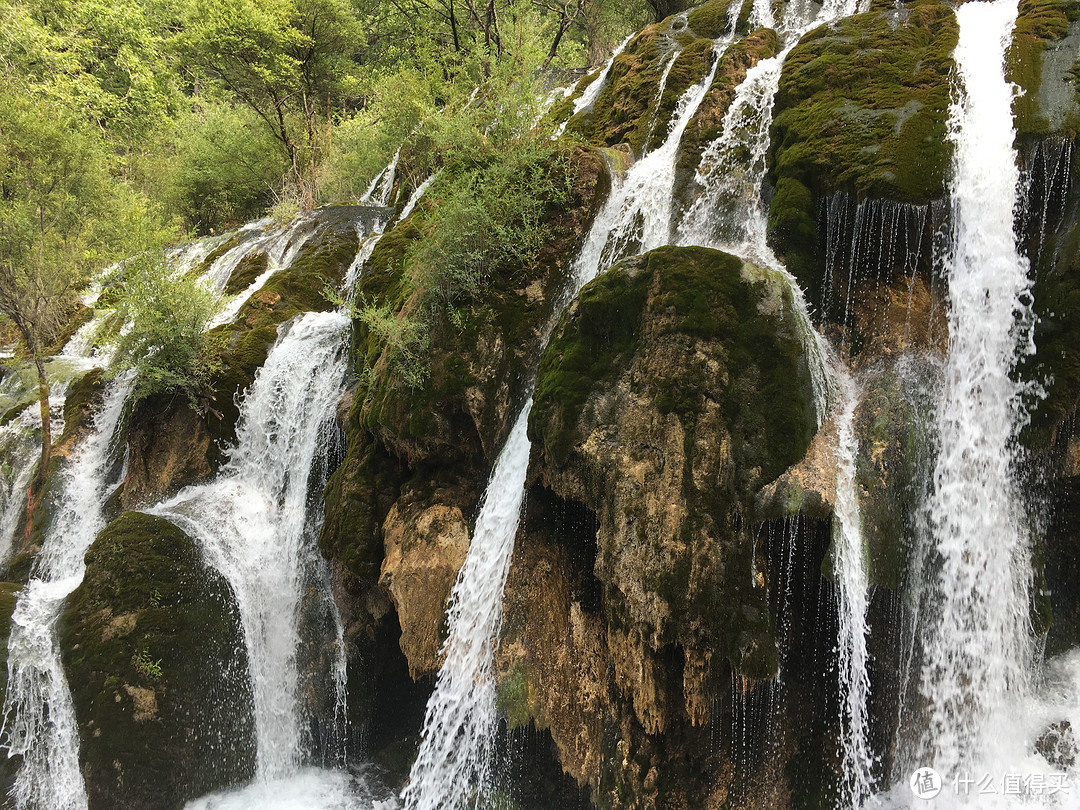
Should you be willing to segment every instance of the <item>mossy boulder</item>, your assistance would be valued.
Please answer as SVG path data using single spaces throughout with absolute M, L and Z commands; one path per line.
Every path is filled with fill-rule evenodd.
M 60 645 L 81 739 L 80 760 L 91 808 L 179 808 L 189 799 L 251 778 L 254 771 L 253 707 L 238 612 L 228 582 L 206 565 L 197 544 L 167 520 L 130 511 L 104 528 L 87 553 L 85 580 L 70 596 L 59 626 Z
M 534 451 L 532 476 L 561 498 L 586 506 L 599 522 L 595 573 L 603 587 L 604 608 L 617 685 L 632 698 L 637 718 L 650 734 L 660 731 L 676 709 L 701 718 L 733 670 L 751 678 L 775 677 L 777 654 L 763 588 L 755 580 L 754 541 L 748 524 L 757 492 L 804 455 L 816 427 L 812 389 L 788 284 L 780 277 L 712 249 L 667 247 L 621 262 L 585 287 L 561 320 L 541 361 L 529 429 Z M 674 644 L 688 677 L 676 688 L 667 681 L 666 648 Z
M 954 51 L 959 29 L 950 6 L 924 2 L 911 6 L 861 14 L 810 31 L 792 51 L 785 62 L 775 102 L 769 176 L 776 189 L 769 210 L 769 235 L 774 246 L 805 289 L 817 289 L 823 261 L 817 214 L 820 201 L 840 190 L 862 198 L 879 198 L 922 205 L 945 194 L 951 150 L 946 134 Z
M 1080 4 L 1073 0 L 1021 0 L 1011 45 L 1007 58 L 1007 78 L 1023 90 L 1013 103 L 1014 121 L 1019 136 L 1024 137 L 1058 134 L 1073 138 L 1080 133 L 1080 98 L 1077 93 L 1077 86 L 1080 46 Z

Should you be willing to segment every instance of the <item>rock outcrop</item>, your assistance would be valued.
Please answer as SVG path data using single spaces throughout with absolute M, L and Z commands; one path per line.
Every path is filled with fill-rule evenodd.
M 228 582 L 207 566 L 197 545 L 167 520 L 129 511 L 104 528 L 86 554 L 86 577 L 70 597 L 60 623 L 59 639 L 81 740 L 80 759 L 91 810 L 180 808 L 188 800 L 251 778 L 254 772 L 254 736 L 252 699 L 237 609 Z
M 534 448 L 527 518 L 519 540 L 508 590 L 501 663 L 507 715 L 550 728 L 568 771 L 592 788 L 599 807 L 698 805 L 704 795 L 721 802 L 727 788 L 714 785 L 715 773 L 693 749 L 704 727 L 721 722 L 733 677 L 752 682 L 776 677 L 779 655 L 770 608 L 765 561 L 752 529 L 757 493 L 804 455 L 815 430 L 815 412 L 809 372 L 788 285 L 782 278 L 715 250 L 662 248 L 616 265 L 586 287 L 562 319 L 541 361 L 530 428 Z M 678 776 L 663 765 L 686 756 Z

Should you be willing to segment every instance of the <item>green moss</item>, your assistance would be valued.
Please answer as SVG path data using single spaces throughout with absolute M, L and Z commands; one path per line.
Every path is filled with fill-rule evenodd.
M 529 724 L 533 714 L 529 682 L 524 669 L 519 661 L 515 663 L 511 670 L 498 682 L 496 694 L 496 706 L 500 714 L 506 719 L 508 727 L 512 730 Z
M 254 761 L 252 705 L 238 614 L 228 584 L 204 563 L 199 546 L 172 524 L 160 518 L 129 511 L 112 523 L 98 536 L 87 553 L 85 579 L 69 598 L 59 629 L 61 650 L 82 741 L 80 759 L 92 808 L 179 807 L 187 800 L 253 775 Z M 153 661 L 161 670 L 139 665 L 140 661 Z
M 65 399 L 63 411 L 64 429 L 58 441 L 59 445 L 64 445 L 87 426 L 87 422 L 100 402 L 104 379 L 104 371 L 100 368 L 89 371 L 69 386 Z
M 571 449 L 581 438 L 578 429 L 578 421 L 588 396 L 594 388 L 613 380 L 634 357 L 640 334 L 640 317 L 652 278 L 642 271 L 637 260 L 627 260 L 610 269 L 582 289 L 575 304 L 562 318 L 540 361 L 535 389 L 533 414 L 530 418 L 529 433 L 533 441 L 540 440 L 551 463 L 559 464 L 565 461 Z M 545 425 L 542 433 L 539 427 L 542 418 Z
M 688 26 L 699 36 L 714 40 L 728 32 L 730 7 L 735 0 L 706 0 L 708 1 L 690 11 L 688 15 Z
M 266 271 L 269 265 L 269 255 L 262 251 L 258 251 L 244 256 L 230 275 L 223 291 L 226 296 L 233 296 L 239 294 L 249 287 L 256 279 Z
M 688 87 L 708 74 L 712 58 L 712 39 L 696 36 L 685 28 L 678 32 L 672 31 L 670 18 L 664 22 L 649 26 L 636 36 L 613 62 L 606 85 L 599 95 L 586 120 L 571 119 L 567 132 L 577 132 L 597 145 L 614 146 L 628 142 L 636 155 L 643 154 L 647 138 L 651 146 L 667 137 L 667 124 L 679 99 Z M 660 80 L 667 62 L 675 52 L 679 52 L 669 72 L 662 96 L 658 99 Z
M 790 54 L 784 66 L 775 105 L 769 173 L 778 190 L 770 209 L 770 237 L 804 287 L 815 287 L 806 274 L 819 265 L 815 226 L 817 202 L 837 191 L 848 191 L 860 198 L 874 197 L 921 204 L 944 195 L 951 152 L 946 132 L 954 50 L 959 32 L 951 7 L 926 3 L 909 7 L 857 15 L 810 32 Z
M 1062 39 L 1068 34 L 1069 23 L 1068 8 L 1076 5 L 1063 0 L 1021 0 L 1011 46 L 1007 58 L 1007 78 L 1025 90 L 1013 102 L 1014 121 L 1018 134 L 1048 135 L 1051 129 L 1051 123 L 1040 107 L 1040 92 L 1042 79 L 1044 51 L 1050 41 Z

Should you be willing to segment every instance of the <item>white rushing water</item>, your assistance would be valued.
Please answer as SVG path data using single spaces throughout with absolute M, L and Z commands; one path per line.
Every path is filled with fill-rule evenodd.
M 1004 79 L 1005 57 L 1017 14 L 1017 0 L 968 3 L 956 10 L 961 34 L 954 54 L 960 87 L 950 111 L 949 136 L 955 147 L 950 191 L 953 205 L 953 250 L 946 263 L 949 286 L 949 343 L 944 386 L 936 415 L 939 449 L 928 512 L 937 568 L 928 624 L 924 629 L 922 696 L 930 708 L 919 765 L 933 765 L 948 782 L 961 770 L 1005 773 L 1011 743 L 1012 709 L 1027 689 L 1032 654 L 1028 616 L 1029 543 L 1027 518 L 1014 477 L 1016 436 L 1025 419 L 1021 388 L 1011 377 L 1021 354 L 1032 352 L 1029 265 L 1017 252 L 1013 226 L 1019 176 L 1013 142 L 1012 102 L 1015 88 Z
M 523 500 L 530 448 L 526 429 L 533 399 L 529 398 L 518 416 L 496 463 L 483 500 L 468 553 L 455 585 L 448 614 L 449 636 L 441 652 L 446 656 L 433 694 L 427 705 L 421 748 L 411 771 L 410 782 L 402 795 L 407 810 L 451 810 L 471 806 L 476 799 L 472 791 L 483 792 L 487 786 L 490 748 L 497 720 L 495 701 L 494 655 L 502 619 L 502 594 L 509 569 Z
M 259 226 L 268 226 L 268 221 L 262 220 L 240 230 L 241 243 L 216 259 L 203 278 L 219 292 L 224 289 L 230 277 L 243 259 L 257 251 L 264 252 L 267 258 L 267 268 L 243 290 L 231 298 L 212 320 L 208 328 L 230 323 L 245 303 L 278 271 L 291 265 L 305 245 L 319 231 L 318 222 L 308 215 L 299 218 L 287 226 L 263 232 Z
M 108 386 L 101 409 L 94 420 L 92 429 L 61 468 L 58 499 L 30 580 L 19 596 L 12 619 L 8 651 L 9 680 L 4 706 L 3 744 L 11 755 L 24 757 L 12 793 L 16 807 L 37 810 L 82 810 L 87 801 L 78 759 L 79 739 L 71 697 L 61 662 L 55 625 L 67 596 L 81 583 L 85 570 L 83 556 L 104 524 L 102 506 L 123 477 L 111 480 L 119 455 L 114 439 L 131 382 L 118 378 Z
M 427 707 L 421 747 L 402 797 L 408 810 L 463 808 L 475 802 L 488 786 L 491 746 L 497 719 L 493 666 L 502 614 L 502 598 L 521 511 L 530 446 L 526 433 L 531 397 L 522 409 L 499 456 L 487 488 L 468 554 L 455 585 L 448 614 L 449 634 L 443 652 L 446 657 Z M 610 197 L 591 229 L 575 263 L 566 303 L 603 268 L 646 240 L 649 248 L 663 243 L 670 228 L 670 200 L 679 140 L 711 83 L 719 60 L 715 56 L 711 71 L 702 81 L 688 89 L 680 100 L 665 143 L 633 167 L 625 180 L 615 179 Z
M 254 704 L 257 751 L 257 776 L 262 782 L 294 775 L 305 760 L 304 713 L 298 684 L 297 655 L 299 647 L 298 618 L 304 586 L 323 562 L 314 547 L 315 540 L 307 506 L 310 473 L 315 456 L 326 449 L 346 367 L 348 317 L 336 312 L 304 314 L 283 325 L 264 365 L 242 401 L 236 442 L 218 479 L 188 488 L 151 511 L 169 519 L 198 541 L 214 567 L 228 579 L 236 597 L 247 650 Z
M 359 202 L 363 204 L 372 204 L 382 206 L 389 206 L 396 178 L 397 166 L 400 158 L 401 146 L 395 152 L 389 163 L 372 181 L 367 191 Z
M 245 788 L 212 794 L 188 803 L 185 810 L 394 810 L 399 807 L 395 797 L 381 785 L 376 774 L 371 774 L 361 770 L 357 772 L 303 768 L 291 776 L 253 784 Z
M 642 252 L 664 245 L 670 240 L 674 210 L 673 192 L 677 159 L 682 136 L 699 107 L 714 79 L 721 55 L 729 40 L 718 40 L 713 46 L 713 57 L 710 73 L 683 93 L 672 116 L 665 142 L 633 165 L 624 176 L 614 176 L 611 192 L 588 235 L 576 265 L 575 292 L 602 269 L 631 253 Z
M 839 385 L 842 396 L 837 420 L 836 487 L 833 527 L 834 573 L 839 604 L 838 665 L 840 682 L 841 716 L 845 807 L 860 808 L 872 793 L 874 760 L 870 750 L 868 734 L 868 703 L 870 694 L 867 611 L 869 604 L 869 593 L 866 554 L 863 538 L 856 476 L 859 445 L 854 429 L 855 415 L 860 396 L 859 387 L 846 371 L 841 370 Z

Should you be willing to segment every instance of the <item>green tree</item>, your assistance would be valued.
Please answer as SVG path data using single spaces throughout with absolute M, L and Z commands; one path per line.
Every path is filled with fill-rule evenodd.
M 353 52 L 364 34 L 355 15 L 344 0 L 193 0 L 187 10 L 184 32 L 178 36 L 178 45 L 186 63 L 193 66 L 203 78 L 216 82 L 257 115 L 285 153 L 296 188 L 305 204 L 312 205 L 315 195 L 314 180 L 332 110 L 352 102 L 355 85 Z
M 81 130 L 80 124 L 68 111 L 49 102 L 31 100 L 23 95 L 0 91 L 0 308 L 17 328 L 24 349 L 35 365 L 38 377 L 41 418 L 41 458 L 32 490 L 39 493 L 51 460 L 51 422 L 49 406 L 49 383 L 43 361 L 74 304 L 76 291 L 85 283 L 100 254 L 101 234 L 96 226 L 102 211 L 115 203 L 98 142 Z

